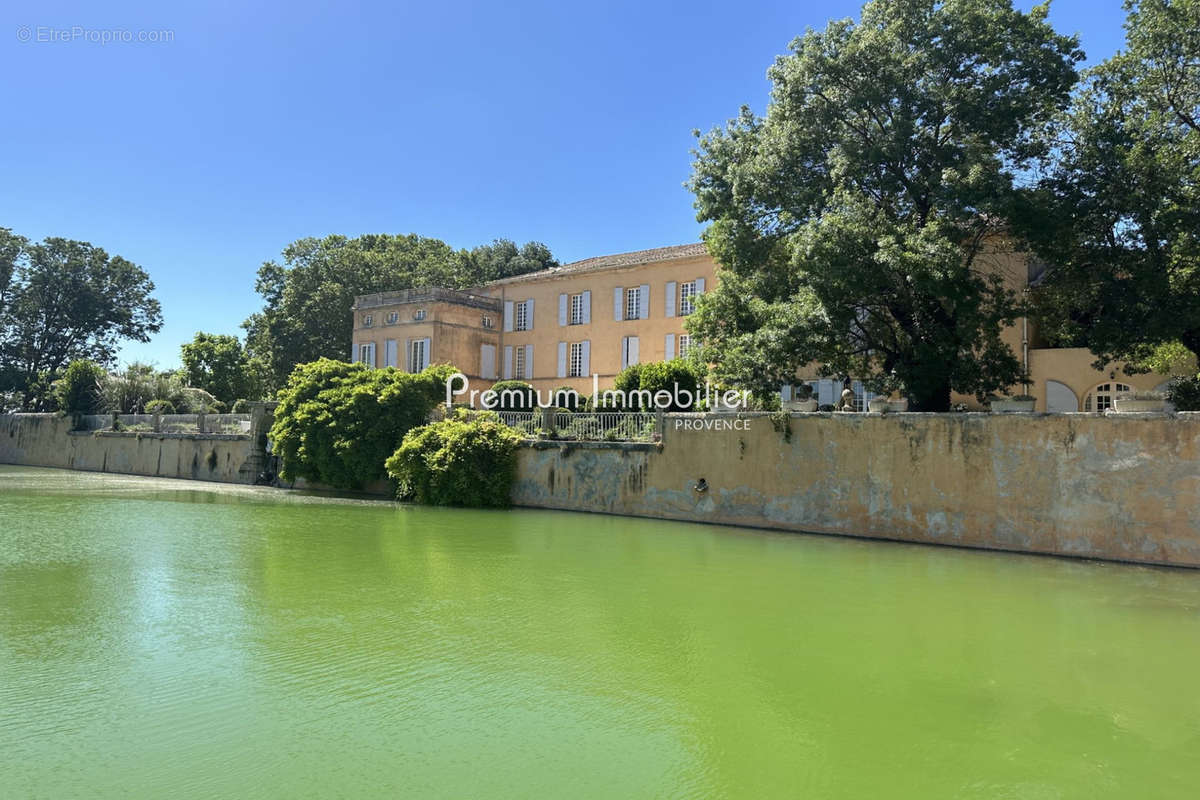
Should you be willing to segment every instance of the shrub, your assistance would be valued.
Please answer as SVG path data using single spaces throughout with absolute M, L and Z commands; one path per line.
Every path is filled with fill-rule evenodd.
M 243 398 L 244 399 L 237 399 L 233 404 L 230 412 L 240 414 L 250 413 L 251 409 L 249 401 Z
M 517 411 L 532 411 L 536 405 L 536 398 L 533 388 L 530 384 L 520 380 L 502 380 L 492 386 L 490 390 L 496 392 L 498 398 L 492 407 L 493 410 Z
M 1185 377 L 1177 377 L 1171 381 L 1166 393 L 1166 397 L 1175 407 L 1177 411 L 1200 411 L 1200 375 Z
M 280 475 L 287 481 L 300 477 L 344 489 L 353 489 L 386 477 L 384 462 L 396 451 L 408 431 L 425 423 L 439 396 L 444 397 L 444 388 L 438 385 L 443 369 L 433 367 L 419 374 L 402 373 L 392 368 L 378 369 L 326 359 L 298 365 L 281 391 L 270 438 L 281 461 Z
M 53 386 L 53 394 L 60 410 L 68 414 L 96 414 L 100 407 L 102 386 L 107 375 L 104 369 L 97 364 L 87 360 L 77 360 L 70 363 L 59 380 Z
M 174 405 L 168 400 L 160 399 L 156 399 L 148 402 L 145 407 L 146 414 L 176 414 Z
M 561 386 L 553 390 L 553 396 L 551 401 L 558 406 L 558 410 L 563 410 L 573 412 L 580 410 L 586 406 L 587 402 L 587 398 L 581 396 L 578 392 L 567 386 Z
M 640 408 L 640 404 L 636 393 L 641 389 L 641 373 L 646 365 L 640 364 L 633 364 L 624 368 L 615 376 L 613 389 L 617 391 L 617 397 L 624 397 L 629 399 L 628 409 Z M 607 408 L 620 409 L 620 401 L 605 403 L 605 392 L 601 392 L 597 408 Z
M 511 490 L 516 468 L 516 449 L 521 440 L 520 435 L 501 422 L 495 413 L 455 409 L 448 418 L 408 431 L 400 446 L 386 462 L 387 473 L 397 482 L 397 497 L 428 504 L 479 507 L 508 507 L 511 502 Z
M 205 413 L 214 414 L 222 414 L 227 413 L 228 407 L 225 403 L 219 400 L 215 400 L 205 408 Z
M 667 406 L 653 405 L 656 410 L 673 411 L 690 411 L 700 399 L 698 389 L 702 377 L 696 365 L 685 359 L 677 358 L 669 361 L 649 363 L 642 366 L 640 371 L 639 384 L 643 399 L 648 391 L 652 399 L 659 391 L 665 391 L 671 395 L 671 401 Z M 692 399 L 692 403 L 678 402 L 677 389 L 679 394 L 688 393 Z

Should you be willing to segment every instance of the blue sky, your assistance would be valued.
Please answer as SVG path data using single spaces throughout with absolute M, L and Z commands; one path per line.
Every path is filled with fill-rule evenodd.
M 416 232 L 466 248 L 499 237 L 544 240 L 562 261 L 698 240 L 700 230 L 686 189 L 694 128 L 708 129 L 735 114 L 742 102 L 762 111 L 768 88 L 764 70 L 793 37 L 832 18 L 857 15 L 860 2 L 355 3 L 131 3 L 6 3 L 0 34 L 0 62 L 7 110 L 0 156 L 0 225 L 35 239 L 53 235 L 90 241 L 147 268 L 163 306 L 164 328 L 150 343 L 126 345 L 121 357 L 177 366 L 179 346 L 197 330 L 240 334 L 239 323 L 261 305 L 253 287 L 256 269 L 294 239 L 331 233 Z M 1121 0 L 1054 0 L 1050 17 L 1061 31 L 1079 33 L 1090 60 L 1101 60 L 1121 46 Z M 99 43 L 69 36 L 75 27 L 88 31 L 172 31 L 172 41 Z

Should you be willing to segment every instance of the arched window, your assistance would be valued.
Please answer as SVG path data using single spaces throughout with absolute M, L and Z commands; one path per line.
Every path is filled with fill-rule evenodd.
M 1064 383 L 1053 380 L 1046 380 L 1046 411 L 1051 412 L 1075 412 L 1079 411 L 1078 399 L 1074 392 Z
M 1112 401 L 1120 394 L 1131 391 L 1131 387 L 1121 383 L 1112 382 L 1098 385 L 1089 392 L 1084 403 L 1084 411 L 1092 411 L 1103 412 L 1112 407 Z

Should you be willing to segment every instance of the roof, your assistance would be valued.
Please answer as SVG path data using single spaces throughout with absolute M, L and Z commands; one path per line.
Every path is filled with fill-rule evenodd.
M 486 285 L 500 285 L 601 270 L 631 267 L 666 261 L 707 256 L 708 252 L 704 243 L 692 243 L 595 257 L 573 262 L 548 269 L 493 281 Z
M 437 287 L 417 287 L 410 289 L 356 296 L 351 310 L 359 310 L 383 306 L 415 303 L 444 302 L 490 310 L 500 310 L 501 304 L 499 299 L 467 292 Z

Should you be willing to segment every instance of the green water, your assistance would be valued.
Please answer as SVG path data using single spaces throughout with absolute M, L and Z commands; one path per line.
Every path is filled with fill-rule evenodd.
M 1002 798 L 1197 797 L 1200 787 L 1200 573 L 554 512 L 475 512 L 314 498 L 266 490 L 0 466 L 0 797 L 689 797 Z

